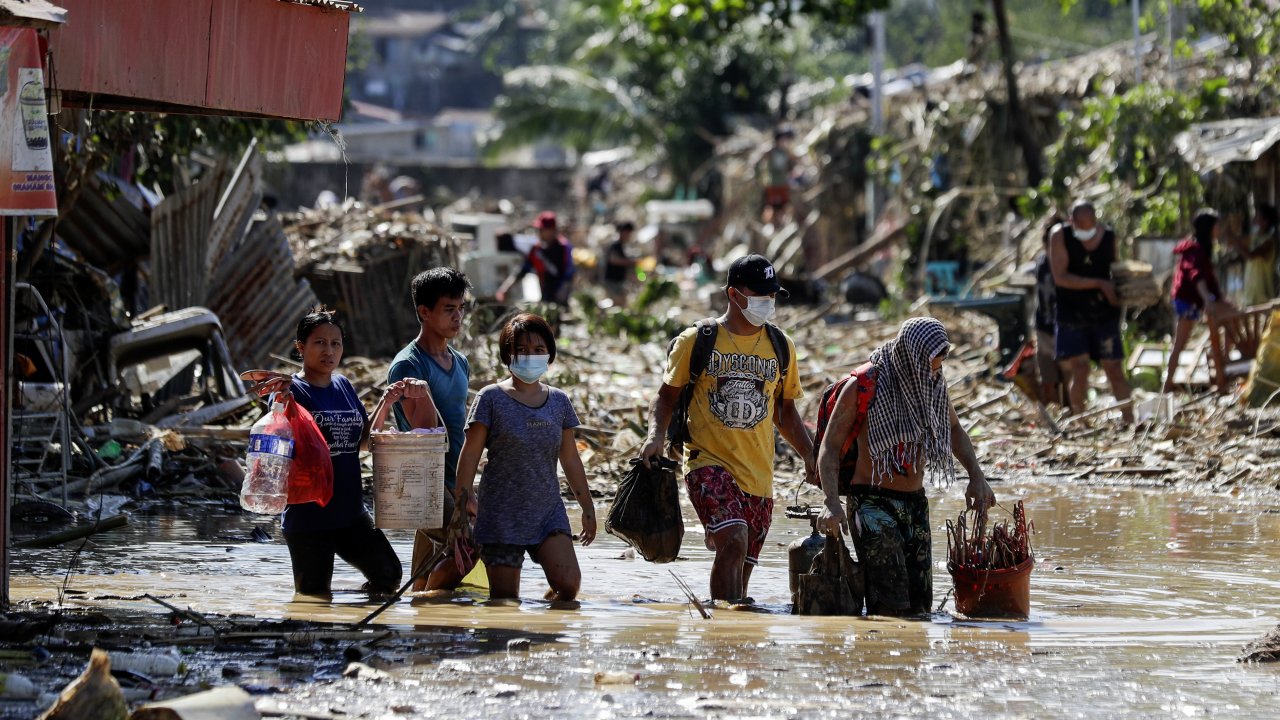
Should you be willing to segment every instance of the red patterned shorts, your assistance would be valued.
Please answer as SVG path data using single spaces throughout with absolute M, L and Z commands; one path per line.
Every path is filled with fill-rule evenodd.
M 689 497 L 707 533 L 706 541 L 708 549 L 714 550 L 711 534 L 734 525 L 742 525 L 748 529 L 748 549 L 746 563 L 756 565 L 772 521 L 773 499 L 750 495 L 742 491 L 730 473 L 722 467 L 712 466 L 694 470 L 685 476 Z

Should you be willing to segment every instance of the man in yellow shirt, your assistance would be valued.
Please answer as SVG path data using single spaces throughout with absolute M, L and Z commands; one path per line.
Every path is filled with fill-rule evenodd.
M 711 599 L 747 603 L 747 585 L 770 527 L 773 505 L 774 426 L 805 461 L 806 473 L 814 473 L 812 439 L 794 403 L 803 395 L 796 365 L 794 345 L 782 331 L 768 324 L 774 313 L 774 300 L 783 290 L 768 259 L 751 254 L 732 263 L 725 286 L 729 308 L 724 315 L 687 330 L 676 339 L 668 359 L 662 385 L 650 409 L 649 432 L 641 457 L 647 462 L 663 454 L 667 431 L 686 385 L 692 385 L 687 414 L 688 435 L 684 470 L 689 496 L 706 531 L 708 548 L 716 552 L 710 579 Z M 700 333 L 715 334 L 707 358 L 693 358 Z

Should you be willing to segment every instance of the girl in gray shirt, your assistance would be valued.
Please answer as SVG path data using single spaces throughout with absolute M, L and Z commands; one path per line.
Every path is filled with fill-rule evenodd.
M 499 336 L 500 357 L 512 376 L 482 389 L 471 406 L 457 472 L 455 508 L 465 509 L 472 500 L 472 487 L 482 452 L 488 449 L 488 461 L 481 477 L 474 537 L 486 566 L 492 598 L 518 598 L 521 567 L 526 553 L 541 566 L 551 587 L 546 599 L 573 602 L 582 582 L 565 505 L 561 498 L 556 463 L 562 465 L 570 488 L 582 509 L 582 545 L 589 545 L 596 535 L 596 518 L 573 431 L 580 423 L 566 393 L 540 382 L 556 352 L 553 332 L 544 319 L 526 312 L 507 321 Z

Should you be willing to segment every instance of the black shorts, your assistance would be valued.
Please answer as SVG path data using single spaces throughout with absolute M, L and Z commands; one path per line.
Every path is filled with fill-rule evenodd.
M 1085 324 L 1071 324 L 1059 323 L 1055 338 L 1055 354 L 1058 361 L 1087 354 L 1093 361 L 1114 360 L 1123 358 L 1123 343 L 1118 319 Z
M 541 564 L 537 554 L 542 543 L 534 545 L 520 545 L 496 543 L 487 543 L 481 547 L 481 557 L 487 566 L 497 567 L 522 568 L 526 553 L 536 564 Z M 569 535 L 557 529 L 541 541 L 545 543 L 546 539 L 558 534 Z
M 373 521 L 366 512 L 348 527 L 336 530 L 296 532 L 284 533 L 290 554 L 296 592 L 309 595 L 330 595 L 335 554 L 361 572 L 367 580 L 365 588 L 371 592 L 392 593 L 399 589 L 403 572 L 400 560 L 382 531 L 374 527 Z

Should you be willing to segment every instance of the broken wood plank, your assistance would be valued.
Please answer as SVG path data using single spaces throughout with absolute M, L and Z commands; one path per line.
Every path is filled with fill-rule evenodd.
M 200 426 L 174 428 L 178 433 L 188 440 L 246 441 L 247 441 L 250 433 L 250 428 L 207 426 Z
M 1096 468 L 1090 471 L 1092 474 L 1113 475 L 1161 475 L 1173 472 L 1173 468 L 1144 466 L 1143 467 Z
M 47 535 L 18 542 L 13 545 L 17 548 L 37 548 L 50 547 L 105 531 L 129 525 L 128 515 L 120 514 L 101 519 L 99 522 L 80 525 Z

